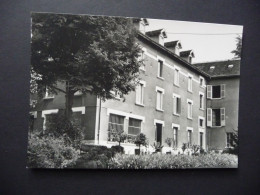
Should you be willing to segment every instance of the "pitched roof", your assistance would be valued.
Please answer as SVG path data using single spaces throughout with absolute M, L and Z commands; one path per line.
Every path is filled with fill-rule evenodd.
M 157 30 L 149 31 L 145 33 L 147 36 L 151 37 L 161 35 L 159 34 L 163 33 L 164 38 L 168 38 L 167 37 L 166 33 L 164 29 L 159 29 Z
M 139 32 L 138 34 L 140 39 L 151 45 L 157 49 L 158 49 L 163 52 L 171 58 L 172 58 L 178 62 L 182 64 L 188 68 L 193 70 L 198 73 L 207 78 L 210 78 L 210 76 L 209 74 L 205 72 L 200 70 L 198 67 L 194 66 L 183 59 L 179 56 L 175 54 L 171 51 L 165 47 L 161 45 L 147 36 Z
M 186 57 L 190 55 L 192 52 L 193 58 L 194 56 L 194 52 L 191 50 L 187 50 L 185 51 L 181 51 L 180 54 L 181 57 Z
M 178 40 L 174 41 L 166 42 L 164 44 L 165 47 L 174 47 L 178 44 L 180 47 L 181 49 L 182 47 L 181 42 Z
M 235 59 L 237 60 L 229 60 L 223 61 L 209 62 L 193 64 L 193 65 L 197 67 L 204 72 L 208 73 L 211 77 L 220 77 L 235 76 L 239 76 L 240 74 L 240 59 Z

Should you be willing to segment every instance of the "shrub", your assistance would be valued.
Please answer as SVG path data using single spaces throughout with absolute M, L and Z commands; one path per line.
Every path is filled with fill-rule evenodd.
M 128 155 L 116 154 L 114 158 L 111 159 L 108 165 L 109 169 L 172 169 L 179 168 L 177 169 L 190 168 L 237 168 L 237 158 L 235 155 L 223 154 L 208 154 L 196 156 L 182 155 L 167 155 L 158 153 L 153 155 L 141 155 L 143 156 L 135 155 Z
M 122 146 L 116 145 L 118 146 L 113 146 L 112 145 L 111 150 L 114 156 L 116 153 L 120 153 L 123 154 L 124 152 L 124 148 Z
M 173 139 L 168 137 L 168 138 L 165 139 L 165 143 L 170 147 L 171 147 Z
M 141 146 L 141 145 L 146 146 L 147 144 L 147 139 L 145 134 L 141 133 L 137 135 L 135 140 L 134 143 L 137 144 L 135 145 L 139 147 L 139 151 Z
M 28 167 L 33 168 L 65 168 L 74 165 L 79 157 L 80 151 L 75 149 L 72 145 L 66 143 L 64 139 L 65 138 L 59 137 L 59 138 L 51 136 L 46 135 L 44 136 L 40 136 L 34 133 L 33 133 L 29 135 L 28 146 L 28 152 L 27 157 L 28 163 Z
M 155 152 L 155 153 L 160 152 L 161 152 L 163 147 L 165 147 L 159 142 L 153 142 L 155 143 L 151 146 L 154 148 Z

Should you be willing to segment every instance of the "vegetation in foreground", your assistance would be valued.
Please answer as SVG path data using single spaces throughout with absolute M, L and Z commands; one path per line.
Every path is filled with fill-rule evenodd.
M 236 155 L 226 154 L 214 154 L 216 153 L 208 154 L 204 154 L 196 156 L 182 155 L 169 155 L 158 153 L 151 155 L 134 155 L 116 154 L 114 158 L 111 159 L 109 163 L 108 168 L 113 169 L 173 169 L 196 168 L 237 168 L 238 164 L 238 160 Z

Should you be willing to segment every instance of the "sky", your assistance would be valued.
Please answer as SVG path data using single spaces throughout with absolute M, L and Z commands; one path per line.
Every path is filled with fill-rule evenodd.
M 218 24 L 210 23 L 186 22 L 184 21 L 166 20 L 148 19 L 149 25 L 150 26 L 146 26 L 146 31 L 154 30 L 164 28 L 167 34 L 167 38 L 164 40 L 167 42 L 169 41 L 180 40 L 182 45 L 182 51 L 192 49 L 196 57 L 193 59 L 193 63 L 201 62 L 214 61 L 218 61 L 230 59 L 234 58 L 234 55 L 230 52 L 236 48 L 236 36 L 241 35 L 242 37 L 243 26 L 235 25 Z

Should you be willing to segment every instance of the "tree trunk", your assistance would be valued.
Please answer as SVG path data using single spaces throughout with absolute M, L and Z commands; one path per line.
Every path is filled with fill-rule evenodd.
M 68 120 L 71 120 L 72 116 L 72 108 L 73 102 L 74 92 L 70 90 L 69 85 L 68 81 L 67 83 L 66 81 L 66 87 L 65 102 L 65 115 Z

